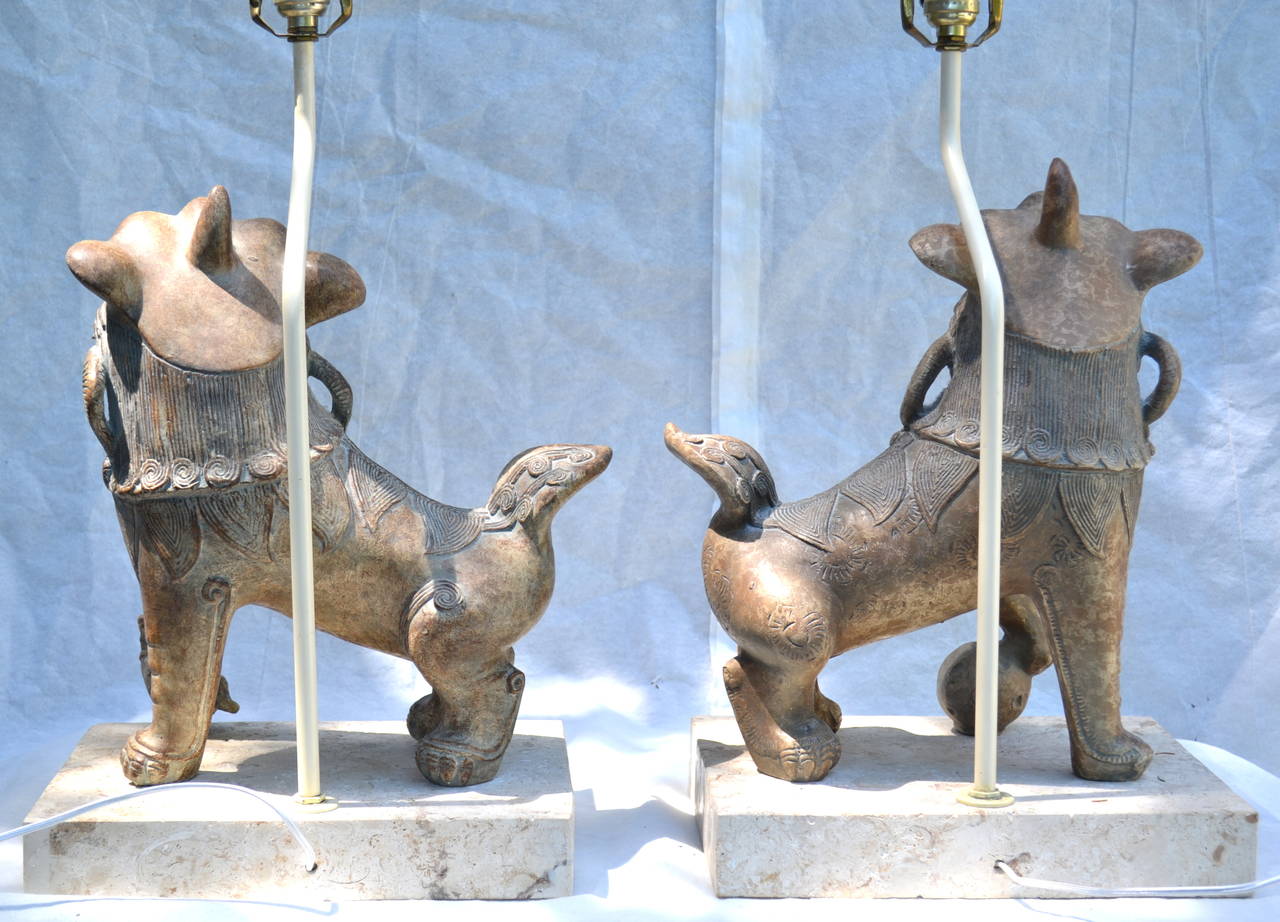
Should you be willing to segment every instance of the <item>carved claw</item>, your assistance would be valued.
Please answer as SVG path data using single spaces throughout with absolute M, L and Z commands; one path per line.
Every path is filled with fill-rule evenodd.
M 494 756 L 473 752 L 467 752 L 453 746 L 441 745 L 428 739 L 424 739 L 419 742 L 416 753 L 417 764 L 422 774 L 434 784 L 452 787 L 479 784 L 492 780 L 496 775 L 501 764 L 503 751 Z
M 799 782 L 818 781 L 825 777 L 839 760 L 841 749 L 838 739 L 824 725 L 819 732 L 802 736 L 796 739 L 794 745 L 783 748 L 778 756 L 778 772 L 765 771 L 786 781 Z
M 197 752 L 191 756 L 175 758 L 167 755 L 143 741 L 144 730 L 133 734 L 122 749 L 120 755 L 121 766 L 128 782 L 140 787 L 188 780 L 198 772 L 203 752 Z

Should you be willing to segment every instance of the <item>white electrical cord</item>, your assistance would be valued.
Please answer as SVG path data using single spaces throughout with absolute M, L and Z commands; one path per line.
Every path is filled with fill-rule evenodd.
M 973 796 L 996 795 L 996 713 L 999 625 L 1001 490 L 1003 423 L 1004 294 L 1000 275 L 963 159 L 960 128 L 962 51 L 941 51 L 940 147 L 942 159 L 978 280 L 981 305 L 981 361 L 978 547 L 978 620 L 976 673 L 975 754 Z
M 313 847 L 296 823 L 275 805 L 258 793 L 246 787 L 223 783 L 190 781 L 177 784 L 146 787 L 91 802 L 48 818 L 0 833 L 0 842 L 15 838 L 19 838 L 50 827 L 99 808 L 145 795 L 169 791 L 185 791 L 194 788 L 201 788 L 232 791 L 250 796 L 269 807 L 286 826 L 303 851 L 303 867 L 309 874 L 317 868 L 317 858 Z
M 1212 886 L 1188 886 L 1153 888 L 1102 888 L 1022 876 L 1003 860 L 998 860 L 995 866 L 1017 885 L 1033 889 L 1103 898 L 1132 897 L 1178 897 L 1183 898 L 1221 896 L 1242 896 L 1280 882 L 1280 875 L 1239 884 Z
M 305 803 L 322 801 L 319 771 L 317 682 L 312 547 L 308 369 L 305 312 L 305 277 L 316 145 L 314 41 L 292 42 L 295 92 L 293 164 L 282 278 L 282 307 L 287 427 L 288 478 L 298 787 L 298 799 Z

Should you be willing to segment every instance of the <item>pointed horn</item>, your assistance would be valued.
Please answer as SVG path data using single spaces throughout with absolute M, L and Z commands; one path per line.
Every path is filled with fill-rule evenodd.
M 188 253 L 188 259 L 193 265 L 207 273 L 223 271 L 231 268 L 234 258 L 231 230 L 231 210 L 228 193 L 222 185 L 214 187 L 206 198 L 196 223 Z
M 1035 232 L 1035 239 L 1046 247 L 1075 249 L 1080 246 L 1079 211 L 1078 191 L 1067 165 L 1060 158 L 1055 158 L 1050 166 L 1046 182 L 1040 220 Z

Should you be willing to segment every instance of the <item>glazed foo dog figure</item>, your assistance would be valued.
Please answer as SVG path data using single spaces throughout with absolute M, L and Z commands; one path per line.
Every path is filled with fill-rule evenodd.
M 237 710 L 219 673 L 229 622 L 240 605 L 260 604 L 288 614 L 291 605 L 280 286 L 285 228 L 271 219 L 233 221 L 226 189 L 217 187 L 173 216 L 143 211 L 126 218 L 109 241 L 81 241 L 67 252 L 68 265 L 80 281 L 104 299 L 84 368 L 84 399 L 90 423 L 108 456 L 103 472 L 141 588 L 143 671 L 153 703 L 152 724 L 133 735 L 120 755 L 125 775 L 136 786 L 186 780 L 198 771 L 214 708 Z M 327 361 L 311 352 L 308 371 L 331 392 L 331 410 L 309 399 L 317 625 L 342 639 L 413 661 L 434 689 L 409 710 L 421 773 L 438 785 L 472 785 L 494 777 L 511 737 L 524 683 L 511 646 L 539 620 L 551 597 L 555 570 L 548 526 L 560 505 L 608 466 L 611 452 L 602 445 L 547 445 L 517 455 L 502 471 L 487 505 L 474 510 L 446 506 L 415 491 L 364 455 L 344 434 L 353 402 L 348 383 Z M 315 324 L 361 305 L 366 291 L 356 271 L 333 255 L 310 253 L 306 273 L 306 322 Z
M 1083 778 L 1113 781 L 1137 779 L 1151 760 L 1151 748 L 1121 727 L 1118 679 L 1127 565 L 1145 466 L 1151 454 L 1147 427 L 1164 413 L 1178 389 L 1180 368 L 1173 348 L 1141 327 L 1140 308 L 1147 290 L 1191 268 L 1201 256 L 1200 244 L 1184 233 L 1162 229 L 1133 232 L 1110 218 L 1079 215 L 1077 190 L 1065 163 L 1053 161 L 1043 193 L 1032 194 L 1017 209 L 983 212 L 1006 289 L 1005 389 L 999 726 L 1005 726 L 1024 708 L 1031 676 L 1055 665 L 1069 728 L 1073 770 Z M 704 539 L 702 566 L 707 595 L 721 625 L 738 643 L 738 654 L 724 666 L 724 682 L 746 745 L 760 772 L 796 782 L 822 779 L 839 759 L 840 708 L 819 691 L 817 677 L 830 658 L 858 646 L 937 623 L 976 608 L 980 303 L 973 265 L 960 227 L 936 224 L 917 233 L 910 244 L 924 265 L 966 288 L 947 333 L 930 346 L 911 379 L 901 410 L 902 425 L 886 451 L 832 489 L 798 502 L 779 504 L 771 474 L 755 449 L 726 435 L 687 435 L 668 424 L 666 445 L 710 484 L 722 500 Z M 973 733 L 973 644 L 949 656 L 939 676 L 939 696 L 959 731 Z M 1138 369 L 1144 355 L 1159 364 L 1159 382 L 1145 401 L 1139 392 Z M 923 405 L 930 386 L 944 367 L 951 379 L 935 404 Z

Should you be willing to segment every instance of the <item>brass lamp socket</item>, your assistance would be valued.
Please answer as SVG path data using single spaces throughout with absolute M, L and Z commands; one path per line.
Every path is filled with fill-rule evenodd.
M 969 31 L 976 23 L 980 13 L 981 0 L 900 0 L 902 24 L 905 31 L 927 47 L 931 46 L 940 51 L 962 51 L 977 46 L 999 30 L 1002 18 L 1003 0 L 988 0 L 989 20 L 986 28 L 976 40 L 969 44 L 968 37 Z M 913 23 L 917 1 L 925 17 L 936 32 L 936 41 L 929 41 Z
M 287 25 L 287 34 L 290 40 L 314 41 L 318 36 L 318 22 L 327 10 L 330 0 L 274 0 L 278 13 L 285 18 Z
M 262 0 L 249 0 L 250 12 L 253 21 L 277 37 L 284 38 L 291 42 L 312 42 L 329 35 L 349 19 L 352 12 L 353 0 L 341 0 L 341 12 L 325 32 L 319 32 L 320 21 L 329 7 L 330 0 L 274 0 L 277 11 L 286 21 L 285 33 L 278 33 L 261 18 Z

